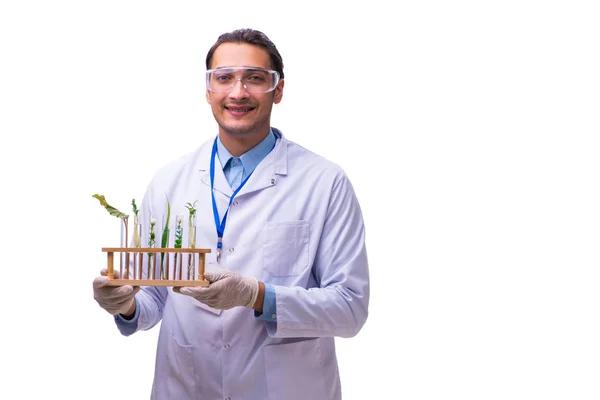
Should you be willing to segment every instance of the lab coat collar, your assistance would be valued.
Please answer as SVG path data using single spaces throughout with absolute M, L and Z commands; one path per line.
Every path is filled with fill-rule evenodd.
M 288 160 L 287 156 L 288 141 L 277 128 L 272 128 L 273 132 L 278 139 L 273 149 L 258 165 L 250 178 L 244 186 L 235 197 L 277 185 L 278 176 L 283 176 L 287 175 Z M 197 169 L 201 174 L 201 181 L 210 187 L 210 164 L 212 148 L 215 136 L 200 148 L 197 157 L 196 163 Z M 222 166 L 217 156 L 216 159 L 214 185 L 215 190 L 229 197 L 234 194 L 224 174 Z

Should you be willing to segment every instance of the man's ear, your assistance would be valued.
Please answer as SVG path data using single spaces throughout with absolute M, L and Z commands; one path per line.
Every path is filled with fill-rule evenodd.
M 208 103 L 208 104 L 212 104 L 211 101 L 211 95 L 209 90 L 207 88 L 206 93 L 206 99 Z
M 285 83 L 283 79 L 281 79 L 278 83 L 278 84 L 274 91 L 274 97 L 273 102 L 274 104 L 278 104 L 282 100 L 284 84 Z

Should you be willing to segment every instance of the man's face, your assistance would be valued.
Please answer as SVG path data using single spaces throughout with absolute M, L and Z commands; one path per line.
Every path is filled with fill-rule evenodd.
M 263 135 L 270 129 L 270 116 L 273 104 L 277 104 L 281 101 L 284 82 L 280 80 L 275 90 L 267 93 L 249 93 L 238 80 L 230 93 L 221 93 L 206 91 L 206 98 L 211 107 L 214 116 L 220 128 L 220 132 L 233 136 Z M 223 43 L 215 50 L 211 63 L 210 69 L 229 67 L 256 67 L 270 70 L 272 67 L 268 52 L 259 47 L 247 44 L 231 43 Z

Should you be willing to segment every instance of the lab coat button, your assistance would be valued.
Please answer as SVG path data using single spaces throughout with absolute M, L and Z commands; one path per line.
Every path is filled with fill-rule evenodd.
M 230 344 L 225 344 L 224 347 L 225 349 L 229 349 L 230 348 Z
M 276 319 L 276 314 L 274 314 L 276 313 L 272 314 L 271 318 L 272 316 L 272 319 Z
M 236 200 L 234 200 L 232 204 L 233 206 L 237 206 L 238 205 L 238 201 Z
M 225 400 L 232 400 L 230 399 L 232 398 L 229 397 L 225 398 Z
M 229 252 L 234 252 L 235 249 L 232 247 L 233 248 L 229 248 Z

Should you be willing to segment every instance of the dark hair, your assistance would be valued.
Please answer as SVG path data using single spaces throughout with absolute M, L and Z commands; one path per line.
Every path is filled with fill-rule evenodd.
M 248 44 L 260 47 L 268 52 L 272 66 L 279 74 L 281 79 L 284 78 L 282 58 L 274 43 L 263 33 L 259 31 L 251 29 L 239 29 L 231 32 L 222 34 L 208 51 L 206 59 L 206 68 L 210 69 L 212 58 L 218 46 L 224 43 L 232 43 Z

